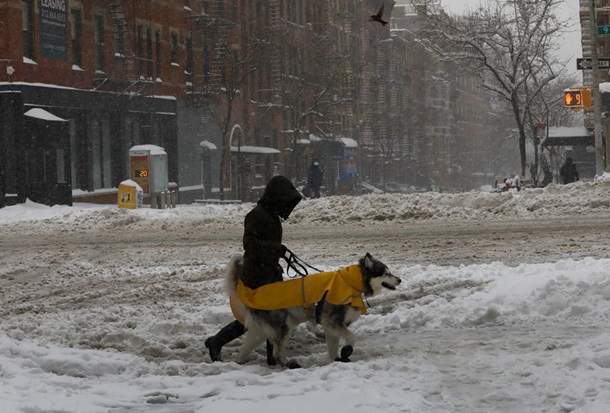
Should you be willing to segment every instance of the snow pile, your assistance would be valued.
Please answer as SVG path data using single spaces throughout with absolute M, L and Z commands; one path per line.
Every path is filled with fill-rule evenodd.
M 495 219 L 509 217 L 521 218 L 544 216 L 549 214 L 570 216 L 579 214 L 606 213 L 610 208 L 610 179 L 600 179 L 594 182 L 579 182 L 568 185 L 550 185 L 545 188 L 526 189 L 519 192 L 490 193 L 473 191 L 464 193 L 450 194 L 430 192 L 409 194 L 381 194 L 358 196 L 335 196 L 304 201 L 299 204 L 286 224 L 295 225 L 322 222 L 326 225 L 339 225 L 362 222 L 454 219 Z M 104 228 L 111 229 L 130 225 L 137 226 L 140 230 L 165 224 L 167 232 L 188 227 L 198 231 L 210 224 L 221 227 L 241 225 L 245 215 L 252 207 L 251 203 L 222 205 L 208 204 L 179 205 L 177 209 L 155 210 L 144 208 L 135 210 L 119 209 L 114 205 L 108 206 L 84 204 L 76 204 L 74 208 L 59 206 L 48 208 L 28 201 L 25 205 L 20 205 L 0 210 L 0 233 L 9 233 L 16 230 L 15 222 L 34 220 L 44 220 L 36 226 L 38 230 L 78 232 Z M 34 215 L 26 211 L 38 211 Z

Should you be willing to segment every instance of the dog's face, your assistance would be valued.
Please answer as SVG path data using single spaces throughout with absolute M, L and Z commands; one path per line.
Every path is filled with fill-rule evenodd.
M 362 270 L 364 293 L 365 296 L 372 296 L 380 292 L 384 288 L 395 290 L 397 286 L 401 283 L 401 279 L 391 274 L 387 266 L 367 253 L 360 261 L 360 265 Z

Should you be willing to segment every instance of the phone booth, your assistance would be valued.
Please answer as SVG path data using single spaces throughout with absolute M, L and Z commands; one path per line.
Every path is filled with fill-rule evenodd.
M 166 195 L 169 189 L 168 176 L 168 158 L 167 154 L 163 148 L 153 145 L 138 145 L 131 148 L 129 152 L 130 158 L 130 179 L 138 184 L 142 189 L 144 195 L 149 197 L 151 207 L 166 208 Z

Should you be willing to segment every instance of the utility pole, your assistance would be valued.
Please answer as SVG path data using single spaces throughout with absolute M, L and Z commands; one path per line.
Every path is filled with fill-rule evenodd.
M 596 172 L 596 176 L 601 176 L 604 171 L 604 165 L 602 141 L 601 116 L 601 95 L 599 89 L 600 78 L 599 74 L 597 50 L 597 24 L 595 8 L 595 0 L 589 0 L 590 33 L 591 41 L 591 56 L 593 80 L 592 91 L 593 96 L 594 118 L 595 146 Z

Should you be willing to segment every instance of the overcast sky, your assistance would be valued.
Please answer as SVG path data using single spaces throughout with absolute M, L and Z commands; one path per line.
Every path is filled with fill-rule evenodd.
M 574 25 L 569 31 L 565 33 L 562 41 L 563 45 L 559 51 L 561 59 L 569 59 L 567 69 L 571 72 L 579 72 L 576 68 L 576 58 L 582 57 L 581 36 L 581 30 L 579 16 L 579 0 L 564 0 L 559 8 L 559 13 L 560 17 L 573 21 Z M 464 12 L 480 3 L 479 0 L 442 0 L 443 7 L 453 13 L 459 13 Z

